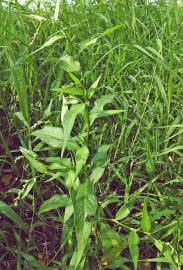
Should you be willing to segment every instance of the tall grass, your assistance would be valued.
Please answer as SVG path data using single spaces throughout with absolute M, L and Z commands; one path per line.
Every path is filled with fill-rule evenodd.
M 182 152 L 183 148 L 182 123 L 182 55 L 182 29 L 183 9 L 172 0 L 168 6 L 163 0 L 155 4 L 149 4 L 145 1 L 76 1 L 69 5 L 66 1 L 44 2 L 44 6 L 29 1 L 22 6 L 16 1 L 2 1 L 0 5 L 1 33 L 0 55 L 1 72 L 0 83 L 1 87 L 0 106 L 12 128 L 8 130 L 3 121 L 0 140 L 4 150 L 1 154 L 1 177 L 3 184 L 1 195 L 0 210 L 2 217 L 0 253 L 1 253 L 0 266 L 12 269 L 67 269 L 71 270 L 94 269 L 180 269 L 183 262 L 182 251 L 183 228 L 182 209 Z M 6 137 L 10 137 L 13 129 L 22 147 L 15 150 L 11 148 Z M 12 174 L 16 177 L 9 182 L 4 169 L 7 163 L 11 165 Z

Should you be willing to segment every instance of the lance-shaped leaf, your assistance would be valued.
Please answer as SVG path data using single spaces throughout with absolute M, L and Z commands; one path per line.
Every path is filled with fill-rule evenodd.
M 65 86 L 66 87 L 59 88 L 55 88 L 52 90 L 63 94 L 67 94 L 75 96 L 84 96 L 85 94 L 85 89 L 81 87 L 77 87 Z
M 71 109 L 66 112 L 64 116 L 63 124 L 64 130 L 64 142 L 62 150 L 62 154 L 63 154 L 67 143 L 69 139 L 70 135 L 72 129 L 76 118 L 78 114 L 79 114 L 83 112 L 85 108 L 85 104 L 75 104 L 73 105 L 72 105 Z
M 105 170 L 105 168 L 107 164 L 107 153 L 111 146 L 112 145 L 103 145 L 101 146 L 100 146 L 97 152 L 94 156 L 92 160 L 92 167 L 93 169 L 91 174 L 90 177 L 91 182 L 95 183 L 99 181 L 103 174 Z
M 110 116 L 113 115 L 118 114 L 123 112 L 123 110 L 102 110 L 104 111 L 100 111 L 93 113 L 90 115 L 91 123 L 93 123 L 95 119 L 102 117 Z
M 46 212 L 51 210 L 54 209 L 58 209 L 58 208 L 67 206 L 69 198 L 65 195 L 61 195 L 57 194 L 55 195 L 49 199 L 43 202 L 39 210 L 40 213 Z
M 61 68 L 70 73 L 75 72 L 79 72 L 80 70 L 80 63 L 77 61 L 73 59 L 74 58 L 68 55 L 66 55 L 62 57 L 61 56 L 60 60 L 62 63 Z
M 64 134 L 62 129 L 58 127 L 46 126 L 44 128 L 37 130 L 33 132 L 32 131 L 32 135 L 41 140 L 45 143 L 55 148 L 62 148 L 64 143 Z M 66 144 L 68 149 L 76 149 L 78 148 L 77 143 L 73 140 L 68 140 Z
M 103 261 L 104 261 L 108 264 L 112 262 L 115 258 L 119 256 L 122 251 L 127 245 L 127 243 L 126 238 L 120 235 L 113 229 L 107 224 L 101 223 L 101 229 L 100 236 L 102 244 L 103 252 Z
M 123 26 L 121 25 L 118 25 L 111 27 L 105 30 L 104 33 L 100 36 L 102 37 L 103 36 L 107 36 L 117 30 L 121 28 Z
M 47 167 L 42 163 L 36 160 L 36 158 L 37 154 L 36 154 L 32 151 L 29 150 L 22 147 L 20 147 L 20 149 L 22 153 L 27 159 L 30 163 L 36 170 L 37 171 L 41 173 L 46 173 L 47 171 Z
M 94 107 L 93 108 L 90 113 L 90 122 L 91 126 L 95 119 L 101 117 L 108 116 L 120 113 L 123 111 L 121 110 L 104 110 L 104 106 L 107 104 L 108 104 L 112 103 L 114 99 L 114 95 L 109 95 L 107 96 L 103 96 L 95 101 Z
M 144 205 L 142 214 L 141 223 L 141 227 L 144 232 L 150 232 L 151 228 L 151 223 L 147 208 L 147 202 L 145 198 L 144 203 Z
M 91 38 L 90 38 L 81 42 L 80 45 L 80 52 L 81 52 L 92 45 L 96 44 L 96 43 L 98 39 L 97 37 L 93 37 Z
M 50 46 L 57 41 L 62 38 L 63 38 L 65 37 L 60 35 L 56 35 L 52 37 L 48 40 L 39 48 L 30 54 L 30 56 L 47 47 Z
M 95 215 L 96 214 L 97 204 L 96 197 L 94 192 L 92 183 L 88 180 L 79 186 L 74 205 L 75 213 L 74 211 L 75 217 L 75 227 L 77 242 L 77 251 L 78 249 L 77 256 L 77 260 L 75 264 L 75 268 L 76 270 L 81 260 L 87 244 L 91 230 L 92 225 L 88 218 Z
M 139 254 L 139 239 L 138 235 L 135 231 L 131 231 L 129 234 L 128 239 L 128 243 L 130 252 L 134 266 L 135 270 L 137 269 Z
M 25 223 L 23 221 L 19 215 L 8 205 L 5 202 L 1 201 L 0 202 L 0 213 L 4 214 L 5 215 L 20 227 L 20 228 L 25 229 L 26 227 Z
M 84 145 L 78 149 L 75 156 L 76 162 L 76 177 L 79 174 L 82 168 L 85 164 L 89 155 L 89 151 L 87 146 L 85 145 Z
M 20 193 L 21 198 L 24 199 L 29 193 L 33 187 L 36 182 L 36 178 L 32 178 L 32 179 L 26 181 L 23 187 L 23 188 Z

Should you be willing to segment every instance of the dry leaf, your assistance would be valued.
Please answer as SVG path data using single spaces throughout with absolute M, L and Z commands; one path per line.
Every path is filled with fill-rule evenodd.
M 13 176 L 11 175 L 13 174 L 5 174 L 7 175 L 3 175 L 2 178 L 2 182 L 5 186 L 9 185 L 12 181 Z

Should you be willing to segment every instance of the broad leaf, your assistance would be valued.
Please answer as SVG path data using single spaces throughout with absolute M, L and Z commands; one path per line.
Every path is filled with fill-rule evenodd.
M 37 171 L 41 173 L 46 173 L 47 171 L 47 167 L 42 163 L 36 160 L 35 157 L 37 156 L 34 152 L 29 150 L 22 147 L 20 147 L 20 149 L 22 153 L 27 159 L 30 163 L 36 170 Z
M 134 266 L 135 270 L 136 270 L 138 265 L 139 251 L 139 239 L 138 235 L 135 231 L 131 231 L 129 234 L 128 239 L 128 243 L 130 252 Z
M 49 199 L 43 202 L 41 206 L 40 207 L 39 211 L 40 213 L 47 212 L 53 209 L 58 209 L 58 208 L 67 206 L 68 202 L 68 197 L 65 195 L 57 195 L 59 194 L 55 195 Z
M 89 96 L 90 99 L 93 95 L 98 85 L 102 75 L 101 73 L 100 75 L 97 79 L 90 87 L 88 91 L 90 93 L 88 94 Z
M 69 240 L 67 239 L 72 239 L 72 233 L 74 225 L 74 219 L 73 217 L 74 209 L 71 198 L 69 198 L 68 202 L 65 208 L 65 210 L 63 222 L 63 229 L 61 239 L 61 247 L 63 247 L 66 243 Z
M 57 163 L 53 163 L 49 166 L 49 170 L 54 171 L 55 170 L 59 170 L 61 172 L 65 172 L 66 171 L 66 167 L 61 164 Z
M 78 266 L 78 263 L 77 265 L 78 255 L 79 252 L 76 248 L 71 259 L 70 264 L 68 270 L 77 270 L 75 269 L 80 270 L 85 270 L 84 267 L 85 262 L 86 258 L 87 257 L 83 257 L 80 262 Z
M 47 144 L 54 147 L 58 148 L 62 146 L 63 144 L 63 130 L 60 128 L 59 127 L 45 126 L 44 128 L 37 130 L 33 132 L 32 131 L 32 135 L 40 139 Z
M 93 113 L 95 112 L 102 111 L 105 105 L 113 102 L 114 98 L 114 95 L 105 95 L 107 96 L 103 96 L 99 98 L 95 101 L 94 106 L 91 112 Z
M 54 17 L 53 17 L 55 21 L 57 21 L 59 16 L 60 2 L 60 0 L 57 0 L 56 3 L 55 8 Z
M 64 151 L 67 143 L 69 139 L 70 135 L 72 129 L 77 115 L 83 112 L 85 108 L 85 104 L 75 104 L 73 105 L 72 105 L 71 109 L 66 112 L 64 116 L 64 120 L 63 124 L 64 130 L 64 142 L 62 150 L 62 155 Z
M 71 56 L 67 55 L 62 57 L 61 56 L 60 60 L 62 63 L 61 68 L 70 73 L 75 72 L 79 72 L 80 70 L 80 63 L 72 58 Z
M 23 186 L 23 190 L 21 190 L 20 195 L 21 195 L 21 199 L 24 199 L 29 193 L 33 187 L 36 181 L 36 178 L 32 178 L 32 179 L 26 181 L 25 185 Z
M 100 75 L 97 79 L 90 87 L 90 89 L 96 89 L 101 78 L 102 74 L 100 74 Z
M 145 198 L 144 203 L 144 205 L 142 214 L 141 223 L 141 227 L 144 232 L 150 232 L 151 228 L 151 223 L 147 208 L 147 202 Z
M 95 101 L 94 106 L 90 113 L 90 123 L 91 125 L 101 112 L 103 112 L 103 109 L 106 104 L 112 103 L 114 99 L 114 95 L 106 95 L 101 97 Z
M 113 145 L 111 144 L 104 144 L 106 145 L 102 145 L 98 148 L 97 152 L 92 159 L 92 166 L 96 167 L 100 166 L 105 165 L 105 164 L 107 160 L 107 153 L 111 147 Z
M 122 206 L 117 212 L 116 216 L 116 220 L 121 220 L 128 216 L 129 215 L 131 211 L 131 206 L 130 208 L 127 204 L 126 206 Z
M 64 224 L 66 224 L 73 214 L 74 213 L 74 209 L 73 204 L 71 198 L 69 198 L 67 202 L 67 204 L 65 208 L 64 219 Z
M 111 263 L 115 258 L 119 256 L 123 249 L 127 246 L 126 239 L 125 237 L 125 239 L 121 236 L 113 229 L 108 225 L 103 223 L 101 223 L 101 227 L 100 236 L 102 244 L 103 250 L 103 260 L 105 260 L 107 264 Z
M 63 38 L 63 36 L 57 35 L 56 35 L 52 37 L 47 41 L 46 41 L 42 47 L 38 49 L 40 50 L 46 47 L 50 46 L 58 40 L 62 38 Z
M 93 123 L 95 119 L 102 117 L 110 116 L 113 115 L 118 114 L 124 111 L 122 110 L 104 110 L 102 111 L 94 112 L 90 114 L 90 122 Z
M 149 159 L 146 163 L 146 168 L 147 172 L 151 175 L 154 171 L 155 168 L 153 159 Z
M 71 168 L 66 176 L 65 181 L 66 186 L 69 190 L 73 188 L 75 190 L 78 188 L 79 184 L 79 182 L 76 176 L 76 172 L 73 170 Z
M 90 176 L 90 180 L 94 183 L 98 182 L 102 176 L 105 170 L 105 168 L 107 164 L 107 153 L 111 146 L 112 145 L 103 145 L 101 146 L 100 146 L 97 152 L 94 156 L 92 160 L 92 172 Z
M 45 162 L 52 163 L 56 163 L 64 166 L 65 167 L 71 168 L 72 167 L 72 163 L 70 158 L 63 158 L 57 157 L 53 157 L 49 156 L 51 157 L 45 157 L 43 158 Z
M 105 170 L 105 167 L 97 167 L 93 169 L 91 174 L 90 177 L 91 182 L 95 184 L 96 183 L 99 181 L 103 174 Z
M 78 149 L 75 156 L 76 164 L 76 177 L 79 174 L 82 168 L 85 164 L 89 155 L 89 151 L 87 147 L 88 146 L 83 145 L 82 147 Z
M 82 84 L 80 80 L 78 79 L 79 78 L 74 75 L 75 74 L 69 73 L 69 75 L 75 84 L 79 86 L 82 86 Z
M 45 126 L 44 128 L 37 130 L 33 132 L 32 133 L 33 136 L 35 136 L 41 140 L 45 143 L 55 148 L 62 148 L 64 143 L 64 134 L 62 129 L 58 127 Z M 67 147 L 69 149 L 77 149 L 77 143 L 72 140 L 69 140 L 68 138 Z
M 74 87 L 64 86 L 66 87 L 52 89 L 55 91 L 61 93 L 63 93 L 75 96 L 83 96 L 85 95 L 85 91 L 84 88 L 80 87 Z
M 97 207 L 97 203 L 95 194 L 91 183 L 88 179 L 87 181 L 79 186 L 74 205 L 75 213 L 74 211 L 75 217 L 75 227 L 77 242 L 77 249 L 78 251 L 77 256 L 77 260 L 75 264 L 75 269 L 76 269 L 80 262 L 87 244 L 88 243 L 88 239 L 91 231 L 91 223 L 88 219 L 89 217 L 94 216 L 95 216 Z

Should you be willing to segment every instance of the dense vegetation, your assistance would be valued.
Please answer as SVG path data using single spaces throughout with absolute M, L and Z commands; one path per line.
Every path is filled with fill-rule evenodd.
M 67 269 L 71 270 L 134 269 L 180 270 L 183 263 L 183 161 L 183 67 L 182 31 L 183 11 L 173 0 L 168 6 L 163 0 L 155 4 L 148 4 L 144 1 L 122 0 L 85 2 L 81 0 L 70 4 L 64 1 L 53 1 L 40 5 L 27 0 L 27 4 L 21 5 L 16 1 L 0 1 L 0 92 L 0 269 Z

